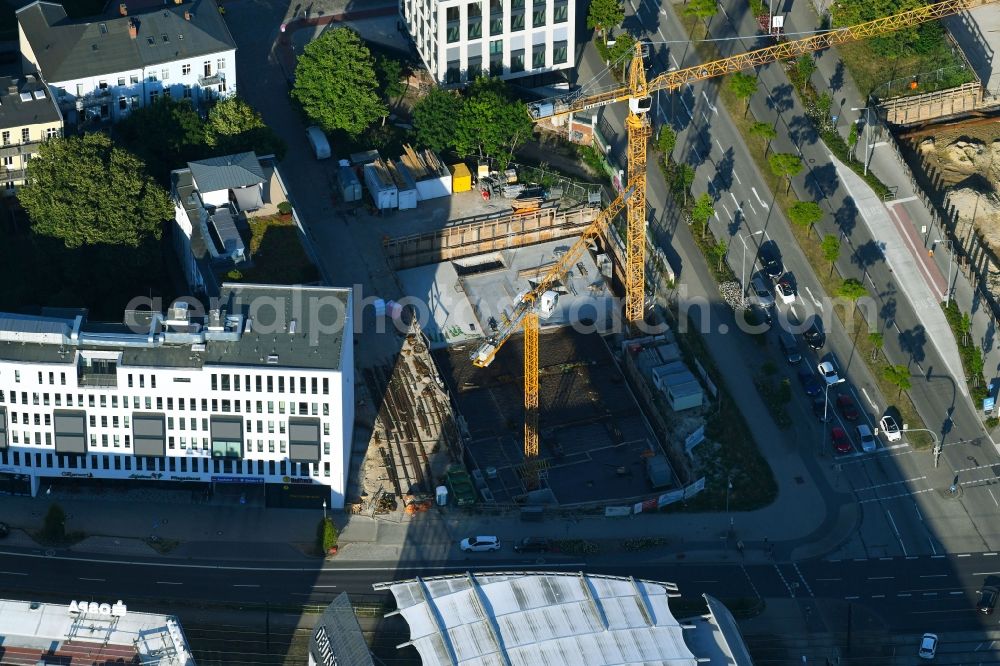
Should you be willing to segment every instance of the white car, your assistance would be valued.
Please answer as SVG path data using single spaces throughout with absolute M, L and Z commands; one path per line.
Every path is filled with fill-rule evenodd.
M 827 385 L 833 385 L 838 383 L 842 380 L 839 377 L 836 367 L 829 361 L 825 361 L 820 363 L 817 367 L 818 372 L 824 379 Z
M 463 552 L 480 552 L 499 551 L 501 546 L 499 538 L 495 536 L 476 536 L 463 539 L 460 543 L 460 547 Z
M 864 452 L 874 452 L 877 448 L 877 442 L 871 429 L 867 424 L 857 425 L 856 430 L 861 443 L 861 447 Z
M 784 304 L 791 304 L 795 302 L 796 298 L 796 288 L 794 283 L 787 275 L 779 280 L 774 288 L 776 293 Z
M 901 440 L 902 436 L 901 432 L 894 418 L 889 415 L 885 415 L 880 421 L 880 427 L 886 439 L 890 442 L 898 441 Z
M 930 660 L 935 658 L 938 641 L 937 635 L 932 633 L 925 633 L 922 638 L 918 652 L 918 656 L 922 659 Z

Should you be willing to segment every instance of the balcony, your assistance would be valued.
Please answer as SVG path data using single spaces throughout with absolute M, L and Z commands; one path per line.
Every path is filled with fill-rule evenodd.
M 114 360 L 106 359 L 83 359 L 77 366 L 78 386 L 98 388 L 117 388 L 117 365 Z
M 208 76 L 199 76 L 198 81 L 199 85 L 203 87 L 218 85 L 225 80 L 225 75 L 222 73 L 218 73 Z

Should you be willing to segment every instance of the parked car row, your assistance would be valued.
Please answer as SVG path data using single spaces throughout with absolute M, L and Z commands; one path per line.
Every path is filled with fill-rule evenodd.
M 498 536 L 475 536 L 463 539 L 459 545 L 461 552 L 494 552 L 501 550 L 501 543 Z M 513 547 L 514 553 L 545 553 L 557 550 L 555 546 L 549 539 L 542 537 L 526 537 L 517 541 Z

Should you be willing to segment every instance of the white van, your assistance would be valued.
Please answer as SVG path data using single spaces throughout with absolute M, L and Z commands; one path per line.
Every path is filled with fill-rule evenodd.
M 306 130 L 308 140 L 313 149 L 317 159 L 320 160 L 330 158 L 331 154 L 331 149 L 327 138 L 322 130 L 316 126 L 309 126 Z

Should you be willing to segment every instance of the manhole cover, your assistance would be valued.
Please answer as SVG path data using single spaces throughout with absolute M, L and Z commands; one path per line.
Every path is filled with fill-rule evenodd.
M 793 478 L 797 484 L 804 484 L 804 478 L 800 476 L 797 476 Z

